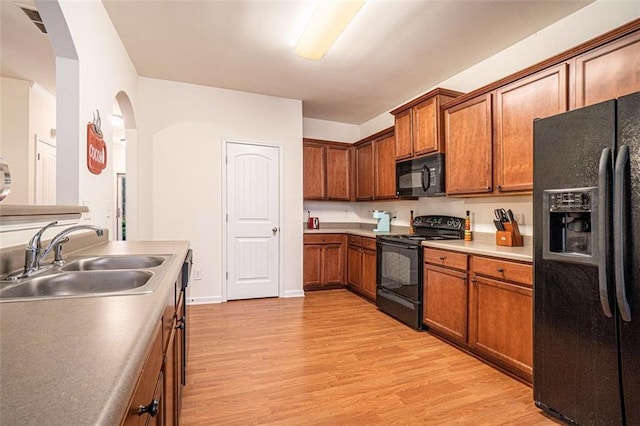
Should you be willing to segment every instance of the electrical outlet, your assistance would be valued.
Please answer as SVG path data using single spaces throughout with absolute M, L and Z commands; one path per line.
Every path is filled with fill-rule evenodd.
M 194 272 L 194 280 L 201 280 L 201 270 L 199 269 L 195 269 Z
M 518 222 L 519 225 L 524 225 L 524 215 L 521 213 L 515 213 L 514 216 L 515 221 Z

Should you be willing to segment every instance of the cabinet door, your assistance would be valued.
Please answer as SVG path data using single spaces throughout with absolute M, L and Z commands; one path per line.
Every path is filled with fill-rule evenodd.
M 327 184 L 326 195 L 328 200 L 336 200 L 349 201 L 351 196 L 351 147 L 346 147 L 326 146 L 326 174 Z
M 438 136 L 438 117 L 439 113 L 437 97 L 433 97 L 412 108 L 413 141 L 414 155 L 420 155 L 439 151 L 440 147 L 440 142 Z
M 373 152 L 373 143 L 370 141 L 356 147 L 356 168 L 357 172 L 356 177 L 356 200 L 369 200 L 373 199 L 374 187 L 374 171 L 373 167 L 374 163 Z
M 373 301 L 376 301 L 376 252 L 371 250 L 363 250 L 362 260 L 361 291 L 364 296 Z
M 532 289 L 491 279 L 474 276 L 472 280 L 471 302 L 470 306 L 469 343 L 473 350 L 529 381 L 532 381 Z
M 640 33 L 635 33 L 589 52 L 576 58 L 576 107 L 586 106 L 640 91 Z
M 347 284 L 355 290 L 359 292 L 361 285 L 361 272 L 362 252 L 362 248 L 349 245 L 348 248 Z
M 326 196 L 326 153 L 325 146 L 320 144 L 304 143 L 303 148 L 303 193 L 304 199 L 313 200 L 323 200 Z
M 375 186 L 374 199 L 392 199 L 397 198 L 396 193 L 396 182 L 395 139 L 393 135 L 375 141 L 374 145 L 375 163 Z
M 186 325 L 186 317 L 183 316 L 184 310 L 184 293 L 182 290 L 179 294 L 178 304 L 176 304 L 176 313 L 177 317 L 176 328 L 175 353 L 176 359 L 175 372 L 176 394 L 176 412 L 179 417 L 182 405 L 183 390 L 185 383 L 183 379 L 185 373 L 184 368 L 185 333 Z
M 332 244 L 323 246 L 323 255 L 324 279 L 323 284 L 344 284 L 344 270 L 343 263 L 344 265 L 343 256 L 342 245 Z
M 423 321 L 433 331 L 457 343 L 466 344 L 467 340 L 468 289 L 466 272 L 460 272 L 426 264 L 424 268 L 424 290 Z
M 491 94 L 475 98 L 446 110 L 445 115 L 446 172 L 446 193 L 451 195 L 484 193 L 491 192 L 492 188 L 492 115 Z
M 412 109 L 408 109 L 395 116 L 395 151 L 397 160 L 407 159 L 413 156 L 412 132 L 411 113 Z
M 303 250 L 303 285 L 318 285 L 322 284 L 322 257 L 323 245 L 304 245 Z
M 496 99 L 497 107 L 495 120 L 496 130 L 495 152 L 496 156 L 496 185 L 495 190 L 502 192 L 515 191 L 531 191 L 533 187 L 533 119 L 538 118 L 543 118 L 567 111 L 568 107 L 567 64 L 562 65 L 540 72 L 511 84 L 496 91 Z
M 169 425 L 173 425 L 177 424 L 176 395 L 176 387 L 178 383 L 176 383 L 176 354 L 175 350 L 176 328 L 175 329 L 176 322 L 172 321 L 172 331 L 169 337 L 169 342 L 165 357 L 163 372 L 164 378 L 164 385 L 163 390 L 164 400 L 163 404 L 164 408 L 164 424 Z

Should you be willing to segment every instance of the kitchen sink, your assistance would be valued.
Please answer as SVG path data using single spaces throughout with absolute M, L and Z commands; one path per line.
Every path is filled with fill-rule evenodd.
M 30 278 L 16 284 L 0 289 L 0 299 L 27 298 L 44 298 L 72 296 L 80 297 L 85 296 L 144 293 L 154 291 L 150 288 L 145 289 L 145 285 L 150 281 L 154 274 L 150 271 L 130 270 L 121 270 L 117 271 L 93 271 L 71 272 L 59 272 Z
M 70 261 L 60 269 L 64 271 L 85 271 L 108 270 L 144 269 L 159 266 L 164 262 L 165 257 L 157 256 L 103 256 L 99 257 L 80 258 L 74 261 Z

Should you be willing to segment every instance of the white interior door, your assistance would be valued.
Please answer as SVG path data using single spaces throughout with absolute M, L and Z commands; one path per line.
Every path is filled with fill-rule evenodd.
M 227 143 L 227 169 L 226 174 L 227 194 L 227 300 L 269 297 L 279 296 L 279 147 L 234 143 Z
M 39 205 L 56 205 L 56 147 L 53 142 L 38 138 L 36 134 L 36 160 L 35 183 L 35 203 Z

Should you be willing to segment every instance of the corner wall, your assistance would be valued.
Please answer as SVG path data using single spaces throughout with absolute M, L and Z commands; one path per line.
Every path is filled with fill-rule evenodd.
M 222 144 L 227 140 L 272 144 L 281 147 L 281 218 L 281 261 L 282 297 L 302 295 L 302 106 L 300 101 L 148 78 L 139 78 L 140 110 L 138 129 L 140 176 L 140 195 L 141 238 L 154 240 L 171 239 L 188 239 L 194 251 L 194 269 L 200 269 L 202 280 L 192 280 L 188 295 L 190 303 L 218 302 L 222 300 L 223 272 L 223 197 L 222 179 L 224 168 Z

